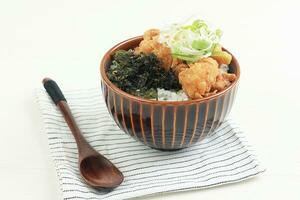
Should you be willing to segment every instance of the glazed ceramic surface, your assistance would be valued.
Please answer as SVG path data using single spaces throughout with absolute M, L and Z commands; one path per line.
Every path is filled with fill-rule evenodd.
M 121 49 L 126 50 L 136 47 L 142 39 L 142 35 L 138 37 L 132 38 L 118 44 L 109 50 L 103 58 L 100 67 L 102 80 L 101 81 L 102 90 L 106 105 L 110 114 L 118 126 L 126 133 L 138 140 L 151 147 L 164 150 L 173 150 L 188 147 L 202 140 L 216 130 L 226 118 L 232 107 L 236 94 L 240 72 L 239 64 L 234 56 L 230 65 L 230 72 L 236 74 L 237 78 L 228 88 L 216 94 L 199 100 L 177 101 L 160 101 L 144 99 L 129 94 L 116 87 L 107 77 L 106 72 L 111 63 L 112 56 L 114 52 Z

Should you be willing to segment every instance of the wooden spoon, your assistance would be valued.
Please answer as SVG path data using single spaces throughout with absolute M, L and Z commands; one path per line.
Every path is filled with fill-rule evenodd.
M 77 125 L 65 98 L 61 91 L 56 82 L 48 78 L 43 79 L 43 84 L 47 92 L 53 101 L 60 110 L 72 133 L 76 141 L 78 149 L 79 156 L 78 161 L 80 173 L 82 177 L 88 185 L 99 188 L 108 189 L 112 189 L 120 185 L 124 179 L 123 175 L 118 168 L 114 166 L 111 162 L 102 155 L 92 148 L 88 142 L 86 141 Z

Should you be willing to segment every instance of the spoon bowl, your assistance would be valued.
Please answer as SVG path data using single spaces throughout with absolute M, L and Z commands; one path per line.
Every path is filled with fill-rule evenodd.
M 79 163 L 79 168 L 83 179 L 90 185 L 94 187 L 96 187 L 100 186 L 103 188 L 113 188 L 121 184 L 124 178 L 122 174 L 112 163 L 102 156 L 100 155 L 94 155 L 86 157 L 80 162 Z

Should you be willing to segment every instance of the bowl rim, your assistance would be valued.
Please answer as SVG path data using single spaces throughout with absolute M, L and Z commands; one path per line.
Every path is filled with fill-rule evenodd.
M 235 81 L 231 83 L 231 85 L 225 89 L 213 95 L 199 99 L 192 99 L 181 101 L 164 101 L 158 100 L 144 99 L 144 98 L 132 95 L 120 89 L 110 81 L 106 73 L 105 68 L 106 63 L 111 60 L 111 58 L 112 54 L 122 46 L 127 43 L 136 42 L 134 41 L 142 40 L 144 36 L 137 36 L 125 40 L 115 45 L 106 52 L 102 58 L 100 64 L 100 74 L 102 79 L 108 87 L 109 87 L 115 92 L 122 95 L 131 100 L 132 100 L 149 104 L 170 105 L 183 105 L 199 103 L 207 102 L 213 99 L 215 99 L 223 95 L 229 91 L 236 86 L 240 78 L 240 66 L 237 60 L 233 54 L 223 47 L 221 48 L 226 51 L 232 55 L 232 61 L 236 69 L 236 77 L 237 77 Z

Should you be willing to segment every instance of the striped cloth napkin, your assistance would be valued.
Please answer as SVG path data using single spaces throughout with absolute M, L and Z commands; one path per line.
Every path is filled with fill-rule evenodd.
M 135 140 L 121 131 L 115 124 L 108 112 L 101 94 L 100 88 L 64 92 L 75 118 L 85 137 L 95 149 L 103 154 L 110 160 L 123 172 L 125 179 L 123 183 L 117 188 L 110 192 L 105 192 L 94 189 L 86 185 L 79 175 L 77 160 L 78 155 L 75 141 L 71 133 L 60 112 L 53 103 L 45 91 L 40 89 L 36 92 L 49 142 L 49 146 L 55 165 L 63 196 L 63 199 L 101 199 L 110 200 L 125 199 L 159 193 L 180 191 L 207 188 L 229 183 L 238 182 L 256 176 L 264 171 L 260 166 L 249 145 L 238 126 L 230 120 L 224 122 L 218 130 L 208 138 L 198 144 L 188 148 L 176 151 L 161 151 L 150 148 Z

